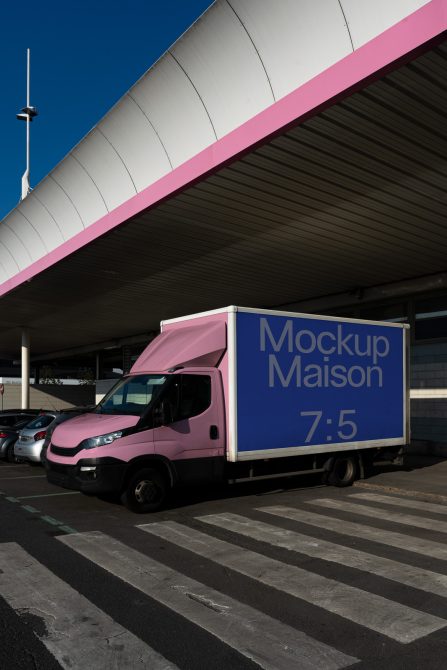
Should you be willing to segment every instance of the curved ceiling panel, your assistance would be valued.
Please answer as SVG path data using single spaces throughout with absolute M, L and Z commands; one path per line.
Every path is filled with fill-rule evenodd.
M 116 105 L 112 113 L 105 117 L 98 126 L 109 142 L 116 149 L 126 166 L 138 192 L 149 184 L 154 182 L 169 171 L 171 167 L 166 151 L 151 122 L 143 109 L 133 100 L 131 96 L 127 95 Z M 158 101 L 159 106 L 163 106 L 163 101 Z M 177 99 L 177 105 L 182 103 Z
M 0 282 L 5 282 L 9 279 L 9 275 L 10 276 L 6 270 L 6 267 L 3 262 L 2 256 L 4 249 L 0 242 Z
M 26 251 L 28 256 L 33 262 L 37 260 L 47 253 L 48 249 L 47 249 L 42 237 L 36 229 L 18 208 L 8 217 L 8 225 L 14 232 L 20 242 L 21 246 L 26 247 Z
M 48 211 L 53 218 L 57 222 L 65 241 L 84 229 L 80 215 L 73 203 L 59 184 L 48 175 L 39 185 L 38 189 L 35 190 L 34 194 Z
M 388 0 L 375 0 L 371 2 L 355 0 L 340 0 L 349 27 L 354 48 L 358 48 L 407 16 L 429 2 L 429 0 Z
M 7 226 L 3 226 L 0 235 L 0 257 L 1 269 L 5 274 L 4 280 L 9 279 L 17 273 L 21 269 L 11 250 L 10 249 L 8 241 L 11 233 Z
M 2 252 L 2 261 L 4 260 L 8 272 L 11 271 L 11 276 L 16 272 L 27 267 L 33 260 L 29 251 L 21 239 L 19 232 L 14 229 L 13 225 L 17 223 L 17 214 L 13 213 L 8 219 L 8 223 L 4 222 L 1 228 L 1 236 L 0 240 L 9 253 L 5 256 Z M 14 260 L 11 263 L 9 256 Z
M 137 191 L 126 166 L 117 151 L 96 127 L 80 144 L 76 146 L 72 153 L 91 178 L 99 190 L 109 211 L 115 208 L 123 202 L 133 196 Z
M 189 31 L 176 43 L 171 53 L 193 83 L 207 110 L 218 138 L 223 136 L 275 101 L 266 71 L 253 43 L 240 20 L 227 2 L 219 2 L 212 6 L 203 18 L 191 27 Z
M 103 199 L 97 187 L 87 173 L 80 164 L 72 155 L 68 155 L 66 159 L 59 164 L 51 174 L 52 178 L 59 184 L 73 203 L 77 210 L 82 221 L 84 227 L 86 227 L 103 216 L 107 213 L 107 209 Z
M 272 11 L 272 0 L 229 0 L 249 33 L 261 57 L 269 76 L 276 99 L 281 98 L 351 52 L 352 48 L 347 28 L 338 0 L 285 0 L 275 3 L 275 11 Z M 357 0 L 358 6 L 366 4 Z
M 39 200 L 36 194 L 33 192 L 19 204 L 18 209 L 31 223 L 38 232 L 44 243 L 48 252 L 63 243 L 64 239 L 60 228 L 51 214 Z
M 174 59 L 168 52 L 151 70 L 151 76 L 144 76 L 131 90 L 130 95 L 150 120 L 168 154 L 172 167 L 179 165 L 195 154 L 211 144 L 216 138 L 211 122 L 203 103 L 193 85 L 185 73 Z M 179 123 L 179 109 L 181 109 L 181 123 Z

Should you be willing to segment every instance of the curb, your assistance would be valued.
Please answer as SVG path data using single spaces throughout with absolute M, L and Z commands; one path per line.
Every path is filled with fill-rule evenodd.
M 363 480 L 354 482 L 353 487 L 362 488 L 379 491 L 384 491 L 397 494 L 408 497 L 417 498 L 421 500 L 441 502 L 447 504 L 447 496 L 443 495 L 413 490 L 404 489 L 387 485 L 373 484 Z

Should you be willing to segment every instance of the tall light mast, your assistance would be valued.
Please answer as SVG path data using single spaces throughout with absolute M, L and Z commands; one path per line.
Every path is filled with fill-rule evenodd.
M 29 177 L 30 173 L 30 128 L 29 124 L 38 113 L 37 109 L 30 105 L 30 50 L 28 47 L 27 52 L 27 98 L 26 107 L 22 108 L 21 112 L 16 115 L 18 119 L 26 122 L 26 170 L 22 177 L 21 192 L 21 201 L 31 192 Z

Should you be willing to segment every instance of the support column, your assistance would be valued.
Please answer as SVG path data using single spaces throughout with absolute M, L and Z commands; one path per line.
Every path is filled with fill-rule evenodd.
M 22 380 L 21 397 L 21 409 L 29 409 L 30 393 L 30 340 L 29 331 L 23 328 L 22 333 L 21 362 L 21 376 Z

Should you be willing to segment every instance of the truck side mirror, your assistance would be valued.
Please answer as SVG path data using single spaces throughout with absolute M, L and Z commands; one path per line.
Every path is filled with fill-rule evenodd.
M 173 415 L 171 403 L 167 399 L 163 399 L 158 406 L 154 407 L 154 426 L 158 427 L 161 426 L 166 426 L 173 422 Z

